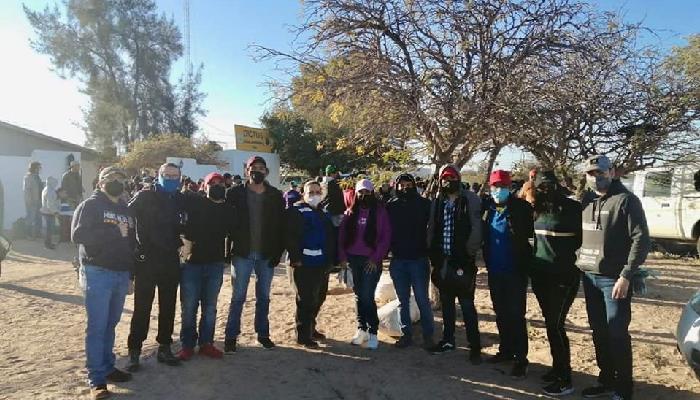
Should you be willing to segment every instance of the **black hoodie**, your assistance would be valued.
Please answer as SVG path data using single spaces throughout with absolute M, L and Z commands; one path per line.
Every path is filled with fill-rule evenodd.
M 92 265 L 116 271 L 133 271 L 134 265 L 135 227 L 133 219 L 129 214 L 127 206 L 124 202 L 120 201 L 116 203 L 112 201 L 101 191 L 97 190 L 77 207 L 72 221 L 71 236 L 73 242 L 79 245 L 79 257 L 82 265 Z M 128 223 L 128 237 L 123 237 L 119 228 L 120 223 Z

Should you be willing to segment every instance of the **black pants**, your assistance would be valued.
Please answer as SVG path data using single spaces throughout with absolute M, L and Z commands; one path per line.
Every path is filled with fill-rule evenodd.
M 455 344 L 456 309 L 455 298 L 459 301 L 462 311 L 466 334 L 470 349 L 477 350 L 481 350 L 480 334 L 478 323 L 478 317 L 474 302 L 475 284 L 477 268 L 465 268 L 464 273 L 469 275 L 472 284 L 467 288 L 456 288 L 448 282 L 442 281 L 438 286 L 442 308 L 443 326 L 443 340 Z
M 296 324 L 298 340 L 303 341 L 311 339 L 315 325 L 315 320 L 320 309 L 323 284 L 324 278 L 326 278 L 326 291 L 327 289 L 327 276 L 325 267 L 310 267 L 301 266 L 294 268 L 293 274 L 295 285 L 297 289 L 296 304 Z M 325 299 L 325 291 L 322 298 Z
M 531 275 L 531 281 L 532 289 L 538 300 L 545 322 L 547 335 L 550 346 L 550 350 L 553 362 L 552 367 L 556 375 L 561 379 L 567 382 L 571 382 L 571 365 L 570 344 L 564 327 L 567 315 L 579 289 L 581 277 L 580 273 L 575 272 L 564 275 L 538 272 Z
M 142 344 L 148 334 L 152 307 L 156 286 L 158 290 L 158 303 L 159 307 L 158 324 L 158 334 L 156 340 L 160 345 L 168 345 L 172 343 L 172 338 L 176 305 L 177 293 L 180 275 L 179 263 L 171 262 L 166 265 L 146 263 L 137 265 L 137 272 L 135 276 L 134 301 L 134 312 L 131 320 L 130 333 L 128 339 L 128 349 L 141 351 Z
M 323 278 L 321 278 L 321 285 L 319 291 L 319 297 L 315 307 L 313 315 L 312 330 L 312 335 L 316 328 L 316 320 L 321 308 L 325 301 L 327 296 L 330 274 L 330 269 L 324 268 Z
M 526 300 L 528 279 L 526 275 L 519 272 L 503 273 L 490 273 L 488 277 L 489 288 L 499 333 L 499 352 L 508 356 L 512 356 L 518 361 L 526 361 L 528 352 L 528 340 L 525 316 L 526 310 Z

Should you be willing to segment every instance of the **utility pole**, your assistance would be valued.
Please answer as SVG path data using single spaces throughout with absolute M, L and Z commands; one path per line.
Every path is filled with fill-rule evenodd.
M 187 82 L 189 86 L 192 73 L 191 53 L 190 32 L 190 0 L 183 0 L 184 12 L 184 24 L 185 46 L 186 68 L 187 78 Z

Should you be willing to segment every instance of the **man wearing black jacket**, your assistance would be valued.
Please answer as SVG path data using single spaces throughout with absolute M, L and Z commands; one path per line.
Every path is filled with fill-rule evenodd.
M 171 348 L 177 293 L 180 276 L 179 249 L 182 244 L 180 237 L 182 225 L 186 217 L 182 208 L 182 196 L 179 192 L 180 170 L 177 165 L 169 163 L 159 167 L 158 178 L 154 191 L 139 191 L 129 204 L 129 209 L 136 220 L 139 260 L 136 267 L 134 308 L 128 340 L 129 358 L 127 369 L 133 372 L 139 369 L 139 359 L 143 341 L 147 338 L 156 286 L 158 290 L 159 314 L 158 319 L 158 334 L 156 339 L 159 344 L 156 360 L 171 366 L 179 365 L 180 360 L 172 353 Z
M 297 294 L 296 301 L 297 310 L 295 319 L 297 328 L 297 343 L 309 348 L 315 348 L 319 346 L 315 339 L 323 339 L 316 330 L 316 320 L 327 291 L 327 272 L 334 263 L 336 240 L 333 226 L 327 213 L 319 208 L 322 192 L 320 184 L 315 181 L 309 181 L 304 184 L 303 199 L 288 209 L 286 213 L 286 247 L 289 253 L 290 265 L 293 269 L 293 276 Z
M 240 333 L 241 316 L 251 274 L 254 270 L 256 277 L 256 295 L 255 328 L 259 342 L 265 349 L 271 349 L 276 346 L 270 339 L 268 314 L 270 290 L 275 268 L 279 263 L 284 247 L 284 203 L 282 193 L 268 183 L 265 179 L 269 172 L 264 159 L 259 156 L 253 156 L 246 163 L 246 172 L 249 180 L 245 185 L 232 188 L 227 195 L 227 203 L 235 207 L 237 226 L 231 236 L 232 271 L 235 281 L 226 328 L 225 353 L 236 352 L 237 338 Z
M 394 345 L 398 348 L 404 348 L 412 345 L 412 322 L 410 316 L 410 300 L 412 288 L 420 313 L 424 348 L 429 350 L 434 346 L 433 339 L 434 328 L 433 315 L 429 299 L 430 266 L 428 261 L 427 236 L 427 227 L 430 214 L 430 201 L 418 195 L 414 177 L 410 174 L 401 174 L 395 179 L 396 197 L 388 201 L 387 206 L 392 231 L 391 244 L 392 259 L 390 266 L 390 272 L 400 304 L 400 312 L 402 336 Z
M 88 377 L 93 399 L 103 399 L 110 396 L 106 382 L 125 382 L 131 379 L 131 375 L 115 368 L 115 356 L 113 352 L 116 326 L 120 320 L 126 295 L 129 289 L 129 279 L 134 267 L 133 253 L 135 245 L 134 222 L 130 216 L 126 205 L 120 199 L 127 176 L 123 171 L 115 167 L 103 168 L 99 175 L 97 189 L 92 196 L 77 207 L 72 223 L 71 236 L 74 243 L 78 245 L 80 265 L 81 286 L 84 291 L 87 316 L 87 325 L 85 343 Z
M 597 362 L 600 371 L 597 386 L 582 390 L 583 397 L 590 398 L 612 395 L 615 400 L 631 400 L 633 395 L 632 358 L 631 338 L 628 330 L 631 319 L 631 305 L 632 291 L 629 285 L 640 265 L 644 263 L 650 247 L 650 238 L 645 214 L 639 199 L 625 188 L 618 179 L 614 179 L 614 169 L 609 159 L 602 154 L 588 158 L 585 164 L 587 186 L 595 193 L 595 197 L 586 206 L 582 213 L 582 226 L 583 236 L 580 254 L 577 265 L 584 272 L 583 283 L 589 324 L 592 330 Z
M 433 270 L 431 280 L 439 290 L 444 325 L 443 330 L 443 339 L 430 350 L 434 355 L 455 350 L 455 327 L 456 315 L 455 298 L 460 302 L 470 348 L 469 360 L 474 364 L 481 363 L 481 346 L 477 312 L 474 303 L 474 298 L 477 269 L 474 260 L 481 243 L 480 214 L 480 200 L 476 194 L 468 190 L 462 190 L 460 174 L 456 167 L 448 164 L 439 169 L 439 194 L 431 204 L 427 241 Z

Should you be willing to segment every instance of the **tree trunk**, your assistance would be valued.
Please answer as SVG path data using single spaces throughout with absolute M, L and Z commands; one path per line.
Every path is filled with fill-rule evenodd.
M 495 145 L 490 151 L 486 171 L 484 183 L 481 187 L 479 194 L 482 194 L 488 185 L 489 178 L 495 164 L 497 158 L 500 152 L 503 147 L 502 145 Z

